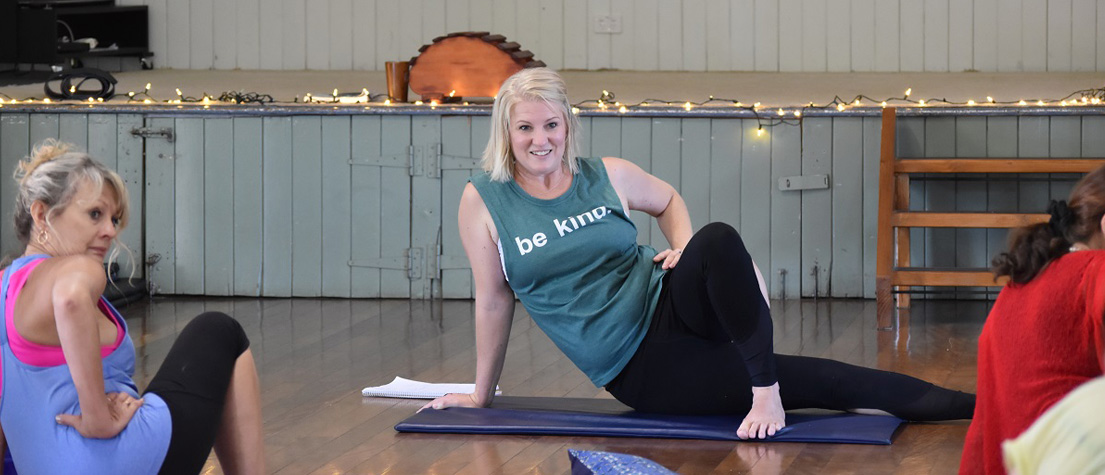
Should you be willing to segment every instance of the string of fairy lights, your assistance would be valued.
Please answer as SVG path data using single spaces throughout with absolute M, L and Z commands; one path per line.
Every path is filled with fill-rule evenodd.
M 766 108 L 759 102 L 747 104 L 737 99 L 709 96 L 707 100 L 699 102 L 687 101 L 682 102 L 660 99 L 646 99 L 633 105 L 616 101 L 614 93 L 604 89 L 598 99 L 587 100 L 573 105 L 572 113 L 582 113 L 585 107 L 606 111 L 612 110 L 622 114 L 659 107 L 664 108 L 680 107 L 689 112 L 697 108 L 708 107 L 720 107 L 740 109 L 750 112 L 759 124 L 757 132 L 761 136 L 766 128 L 778 125 L 798 125 L 802 116 L 810 110 L 835 110 L 842 112 L 850 108 L 902 106 L 915 107 L 1003 107 L 1058 106 L 1062 107 L 1097 106 L 1105 103 L 1105 87 L 1075 91 L 1059 99 L 1025 99 L 1000 101 L 988 95 L 983 102 L 970 99 L 963 101 L 956 101 L 945 98 L 913 99 L 912 88 L 908 88 L 901 97 L 877 99 L 863 93 L 847 100 L 837 95 L 829 102 L 822 104 L 811 102 L 798 107 L 778 108 Z
M 998 100 L 991 96 L 976 100 L 957 101 L 944 98 L 916 99 L 911 88 L 906 89 L 901 97 L 876 98 L 860 93 L 849 100 L 838 95 L 826 103 L 809 102 L 801 106 L 765 107 L 759 102 L 746 103 L 739 99 L 710 96 L 704 101 L 678 101 L 650 98 L 633 104 L 617 101 L 614 93 L 604 89 L 599 97 L 572 104 L 572 114 L 599 112 L 624 114 L 654 111 L 669 111 L 674 108 L 681 108 L 688 112 L 705 109 L 714 110 L 746 110 L 758 123 L 757 134 L 762 135 L 766 128 L 781 125 L 799 125 L 804 114 L 812 110 L 822 111 L 835 110 L 841 112 L 852 108 L 901 106 L 910 107 L 1025 107 L 1064 107 L 1097 106 L 1105 104 L 1105 87 L 1075 91 L 1058 99 L 1039 98 L 1010 100 Z M 187 95 L 179 88 L 175 89 L 176 96 L 169 99 L 159 99 L 152 94 L 152 84 L 147 83 L 144 89 L 117 96 L 125 98 L 124 104 L 167 104 L 208 108 L 212 106 L 287 104 L 342 106 L 359 105 L 369 109 L 373 106 L 396 106 L 437 108 L 442 105 L 470 105 L 469 102 L 446 98 L 445 104 L 438 101 L 393 102 L 386 93 L 373 94 L 366 87 L 358 92 L 339 92 L 336 88 L 329 94 L 306 94 L 294 97 L 291 101 L 277 101 L 272 95 L 254 92 L 230 91 L 215 95 L 203 93 L 198 96 Z M 63 104 L 86 103 L 90 106 L 106 103 L 102 98 L 89 97 L 83 101 L 73 99 L 60 101 L 34 97 L 17 99 L 0 92 L 0 109 L 5 105 L 59 103 Z M 75 94 L 80 92 L 74 84 L 69 91 Z

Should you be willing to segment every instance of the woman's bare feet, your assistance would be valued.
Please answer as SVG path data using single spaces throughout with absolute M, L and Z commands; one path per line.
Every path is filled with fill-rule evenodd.
M 762 439 L 773 435 L 785 426 L 785 414 L 782 406 L 778 382 L 768 387 L 752 387 L 753 400 L 751 409 L 737 430 L 737 436 L 742 439 Z

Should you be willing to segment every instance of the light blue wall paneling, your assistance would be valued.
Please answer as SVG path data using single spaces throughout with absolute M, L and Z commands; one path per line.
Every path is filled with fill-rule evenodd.
M 21 159 L 29 154 L 31 148 L 30 133 L 30 115 L 21 113 L 5 113 L 0 115 L 0 169 L 5 173 L 12 173 Z M 5 179 L 0 186 L 0 223 L 12 223 L 14 207 L 18 189 Z M 23 246 L 16 238 L 16 234 L 13 226 L 0 224 L 0 251 L 4 257 L 22 252 Z
M 801 278 L 803 296 L 829 296 L 832 261 L 832 207 L 833 189 L 825 189 L 804 191 L 801 206 Z M 832 171 L 833 118 L 809 118 L 803 120 L 801 174 L 805 176 L 814 175 L 831 175 Z
M 262 294 L 268 296 L 287 297 L 292 295 L 292 262 L 290 258 L 293 247 L 293 223 L 291 218 L 293 211 L 293 138 L 291 117 L 264 117 L 263 122 L 262 190 Z
M 712 221 L 726 222 L 738 228 L 746 247 L 762 274 L 772 269 L 771 250 L 771 218 L 773 210 L 772 189 L 777 187 L 777 182 L 771 179 L 771 138 L 765 134 L 760 136 L 757 121 L 750 120 L 734 121 L 723 121 L 715 120 L 715 142 L 730 133 L 735 136 L 738 146 L 712 158 L 713 168 L 711 177 L 725 177 L 711 187 L 710 217 Z M 788 125 L 781 125 L 771 129 L 794 128 Z M 733 216 L 732 212 L 738 212 L 739 216 Z
M 351 116 L 327 116 L 322 119 L 321 190 L 321 236 L 320 243 L 322 255 L 321 294 L 326 297 L 351 297 L 351 268 L 349 264 L 352 254 L 352 181 L 350 161 L 352 157 L 351 144 Z
M 322 196 L 324 184 L 322 180 L 322 116 L 299 116 L 292 119 L 292 212 L 291 216 L 292 230 L 292 248 L 290 258 L 292 266 L 292 296 L 320 296 L 322 280 L 322 236 L 325 230 L 322 224 L 323 201 Z
M 239 117 L 233 119 L 233 212 L 234 216 L 233 235 L 233 294 L 243 296 L 263 296 L 262 288 L 263 234 L 262 222 L 263 156 L 264 148 L 263 144 L 264 128 L 263 119 L 258 117 Z
M 234 295 L 234 138 L 235 130 L 232 118 L 212 118 L 204 120 L 204 153 L 202 214 L 204 294 L 222 296 Z
M 456 228 L 456 210 L 467 179 L 475 171 L 489 132 L 487 116 L 383 116 L 379 115 L 258 117 L 193 116 L 172 118 L 121 114 L 6 114 L 0 115 L 0 161 L 8 168 L 28 152 L 33 138 L 55 133 L 78 140 L 83 136 L 90 151 L 118 170 L 128 184 L 136 219 L 121 239 L 142 257 L 158 255 L 149 277 L 161 293 L 220 295 L 471 298 L 472 282 Z M 880 120 L 876 117 L 818 117 L 766 128 L 762 136 L 752 118 L 582 117 L 582 156 L 621 156 L 679 188 L 692 213 L 695 228 L 716 220 L 738 227 L 774 296 L 872 297 Z M 899 154 L 906 156 L 1105 156 L 1105 120 L 1098 116 L 978 117 L 903 117 L 899 123 Z M 1024 177 L 992 176 L 919 177 L 913 181 L 913 209 L 1041 211 L 1049 199 L 1065 197 L 1077 176 L 1059 174 Z M 941 235 L 921 230 L 914 240 L 913 265 L 983 267 L 1004 248 L 1005 231 L 963 229 Z M 778 190 L 780 177 L 829 174 L 831 188 L 800 191 Z M 650 216 L 634 214 L 643 241 L 663 250 L 668 244 Z M 129 130 L 142 126 L 173 129 L 175 140 L 135 137 Z M 15 188 L 2 185 L 0 196 L 9 211 Z M 0 235 L 5 250 L 15 241 L 10 228 Z M 961 289 L 957 297 L 979 297 L 968 289 Z
M 175 125 L 174 178 L 174 193 L 175 219 L 171 226 L 175 234 L 175 293 L 197 295 L 204 294 L 204 266 L 205 262 L 204 231 L 205 217 L 204 168 L 207 158 L 204 154 L 205 149 L 204 118 L 178 118 Z

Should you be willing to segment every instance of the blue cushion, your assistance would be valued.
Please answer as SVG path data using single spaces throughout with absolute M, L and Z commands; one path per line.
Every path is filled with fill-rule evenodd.
M 619 453 L 568 449 L 571 466 L 571 475 L 633 474 L 638 475 L 672 475 L 676 473 L 651 460 L 637 456 Z

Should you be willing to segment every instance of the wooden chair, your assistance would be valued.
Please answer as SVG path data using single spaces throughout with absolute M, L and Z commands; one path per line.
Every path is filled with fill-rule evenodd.
M 910 228 L 919 227 L 948 228 L 1014 228 L 1047 221 L 1048 214 L 1011 213 L 910 211 L 909 206 L 909 175 L 916 173 L 936 174 L 945 173 L 1086 173 L 1105 164 L 1105 159 L 995 158 L 919 158 L 899 159 L 896 148 L 896 108 L 883 109 L 880 162 L 876 262 L 877 328 L 884 329 L 892 327 L 893 295 L 897 287 L 898 308 L 909 308 L 909 286 L 956 286 L 1001 287 L 1006 279 L 995 281 L 992 273 L 986 268 L 919 268 L 910 266 Z

